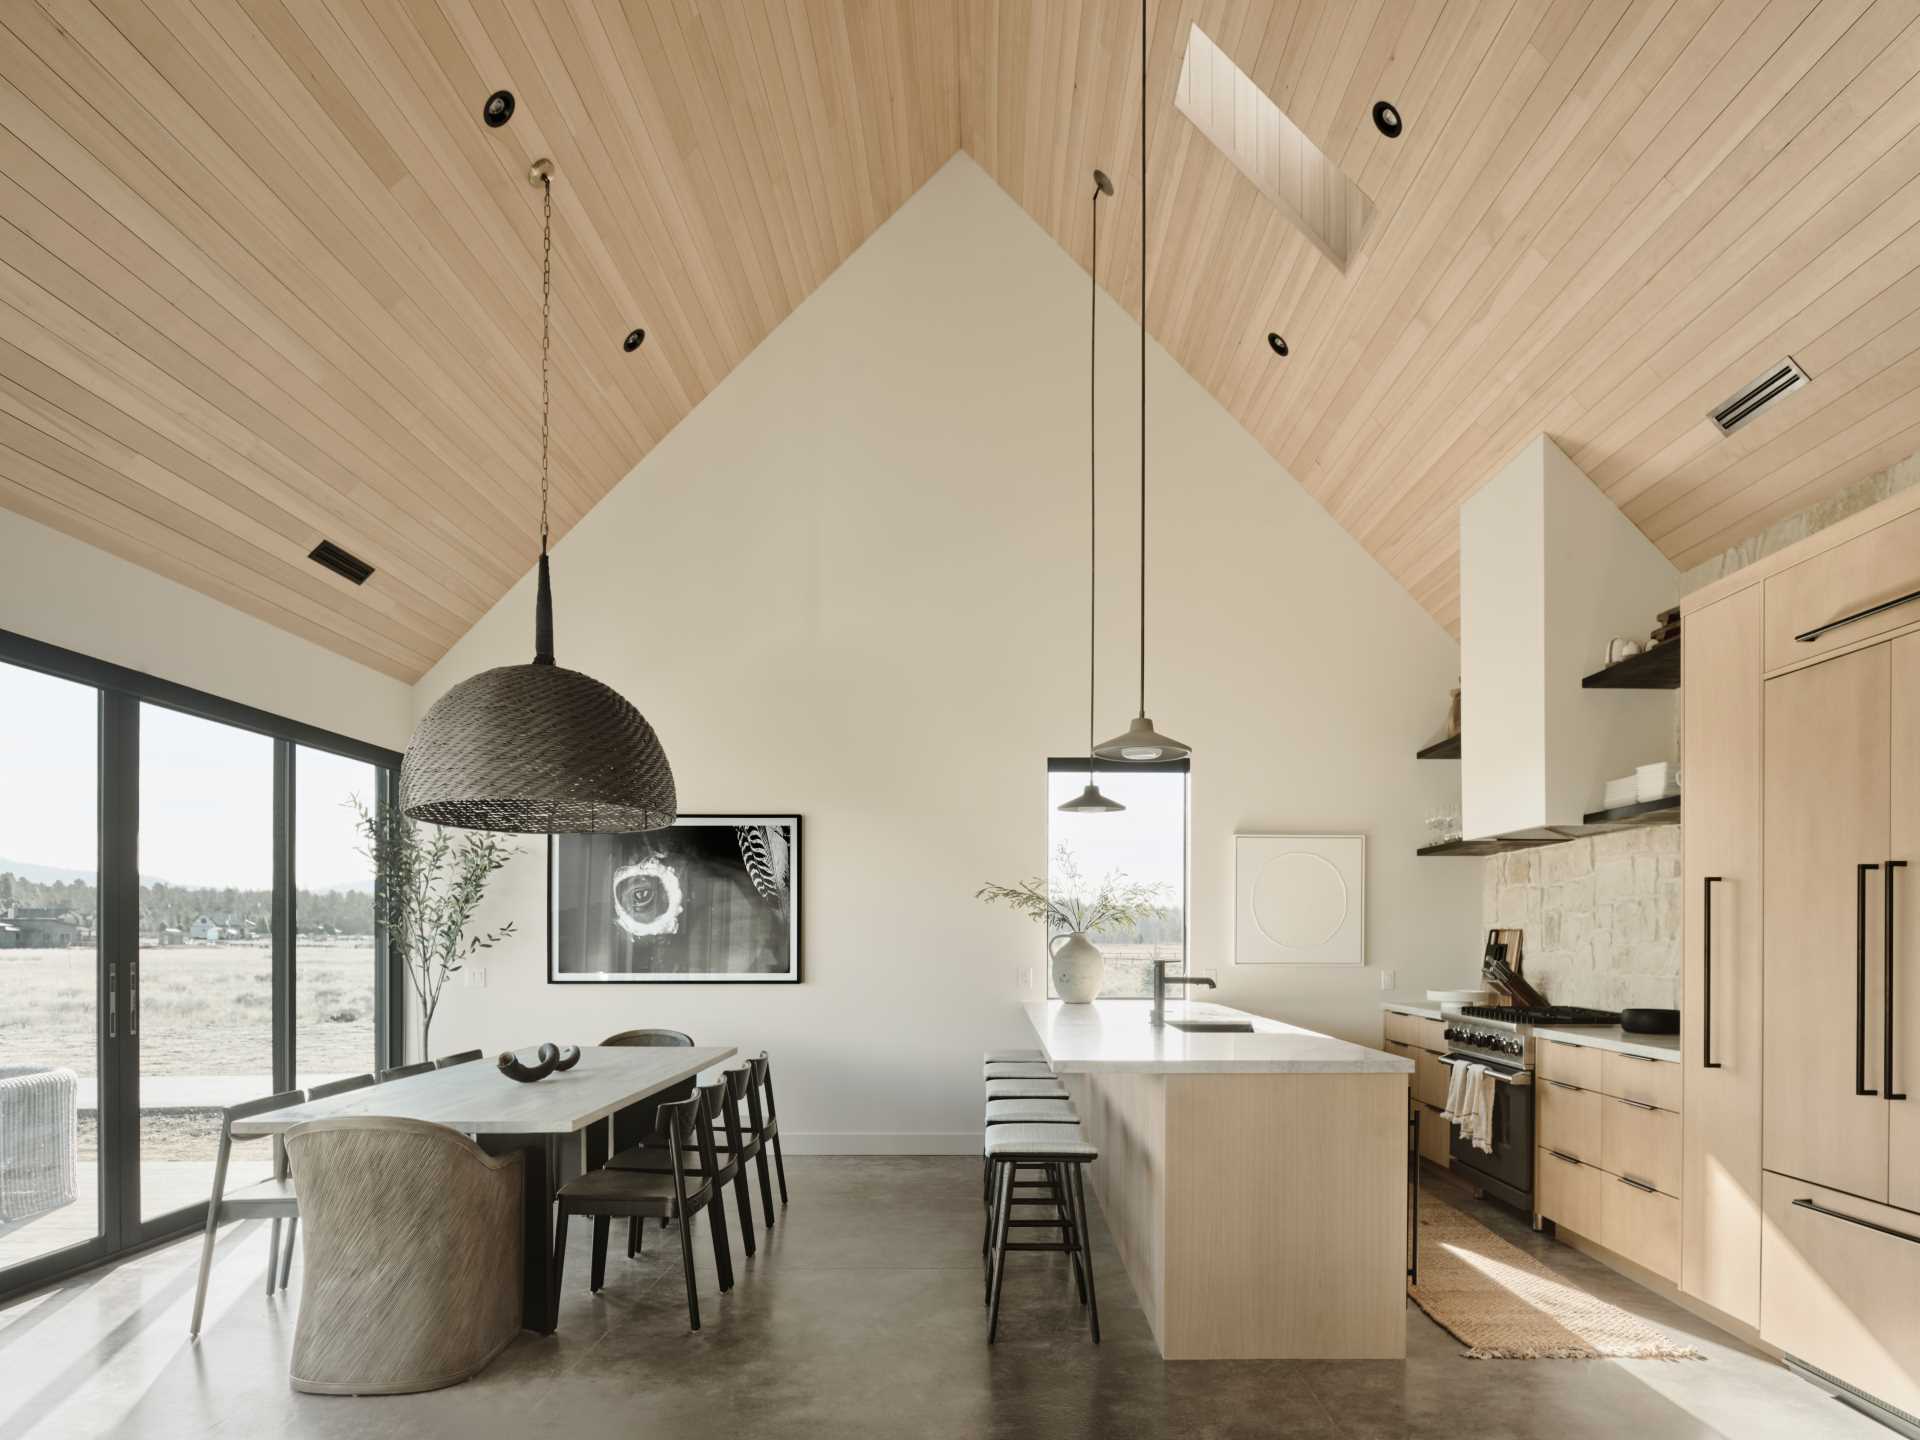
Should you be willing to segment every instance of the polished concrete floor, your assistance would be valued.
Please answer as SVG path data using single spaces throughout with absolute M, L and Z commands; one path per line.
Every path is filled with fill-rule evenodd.
M 205 1334 L 196 1346 L 186 1340 L 198 1241 L 177 1243 L 0 1308 L 0 1440 L 21 1436 L 532 1437 L 646 1434 L 679 1437 L 1018 1437 L 1022 1440 L 1128 1440 L 1132 1437 L 1445 1437 L 1449 1440 L 1723 1437 L 1733 1440 L 1888 1436 L 1725 1335 L 1493 1208 L 1463 1203 L 1566 1275 L 1699 1345 L 1706 1362 L 1468 1361 L 1457 1343 L 1410 1306 L 1407 1361 L 1162 1363 L 1110 1243 L 1097 1235 L 1104 1344 L 1091 1346 L 1061 1256 L 1013 1255 L 1000 1344 L 987 1348 L 980 1296 L 978 1167 L 967 1158 L 793 1158 L 788 1161 L 793 1202 L 727 1297 L 717 1294 L 706 1236 L 697 1236 L 704 1330 L 688 1333 L 675 1239 L 651 1234 L 642 1260 L 611 1259 L 606 1290 L 587 1293 L 587 1226 L 575 1228 L 558 1334 L 520 1339 L 475 1382 L 429 1395 L 368 1400 L 293 1395 L 285 1377 L 300 1281 L 296 1262 L 292 1295 L 264 1297 L 265 1222 L 240 1223 L 222 1233 Z

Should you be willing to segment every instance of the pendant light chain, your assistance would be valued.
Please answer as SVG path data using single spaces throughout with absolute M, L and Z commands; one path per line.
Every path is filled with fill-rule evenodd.
M 552 276 L 552 178 L 550 173 L 541 176 L 543 191 L 543 282 L 541 376 L 540 538 L 542 555 L 547 554 L 549 533 L 548 509 L 550 428 L 550 343 Z

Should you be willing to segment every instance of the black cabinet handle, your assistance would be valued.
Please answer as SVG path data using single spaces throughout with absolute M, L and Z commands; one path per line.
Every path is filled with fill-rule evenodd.
M 1721 1063 L 1712 1059 L 1712 929 L 1713 915 L 1712 908 L 1713 886 L 1722 882 L 1722 876 L 1707 876 L 1703 880 L 1702 1025 L 1702 1066 L 1706 1069 L 1722 1068 Z
M 1865 1086 L 1865 1038 L 1866 930 L 1866 902 L 1867 872 L 1879 869 L 1878 863 L 1862 863 L 1856 865 L 1856 940 L 1857 962 L 1856 995 L 1856 1096 L 1878 1096 L 1878 1090 Z
M 1884 949 L 1885 961 L 1883 1057 L 1883 1087 L 1887 1100 L 1904 1101 L 1909 1097 L 1894 1089 L 1895 1009 L 1895 870 L 1906 867 L 1906 861 L 1889 859 L 1884 864 Z
M 1621 1183 L 1642 1192 L 1651 1194 L 1658 1193 L 1655 1187 L 1627 1176 L 1622 1175 L 1616 1177 Z
M 1790 1202 L 1794 1207 L 1801 1208 L 1826 1217 L 1843 1221 L 1912 1243 L 1920 1244 L 1920 1237 L 1862 1218 L 1821 1206 L 1810 1198 L 1803 1197 Z
M 1920 590 L 1915 590 L 1833 619 L 1794 637 L 1797 642 L 1807 643 L 1815 640 L 1832 630 L 1869 618 L 1920 599 Z
M 1621 1097 L 1613 1097 L 1620 1103 L 1629 1107 L 1644 1111 L 1656 1111 L 1661 1108 L 1652 1104 Z
M 1582 1166 L 1586 1163 L 1576 1157 L 1556 1149 L 1549 1147 L 1548 1153 L 1567 1163 L 1578 1166 Z

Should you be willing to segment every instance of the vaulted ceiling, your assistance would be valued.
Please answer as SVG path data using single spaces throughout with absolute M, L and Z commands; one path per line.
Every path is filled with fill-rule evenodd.
M 1088 172 L 1098 164 L 1117 180 L 1100 281 L 1138 313 L 1139 13 L 1130 0 L 220 0 L 23 0 L 0 13 L 0 502 L 405 679 L 420 675 L 529 565 L 538 378 L 539 198 L 524 173 L 537 154 L 558 162 L 554 529 L 562 533 L 960 147 L 1085 264 Z M 1545 430 L 1682 566 L 1920 447 L 1920 11 L 1895 0 L 1154 0 L 1151 22 L 1149 329 L 1444 625 L 1458 622 L 1457 506 L 1528 437 Z M 1373 222 L 1342 274 L 1172 102 L 1193 24 L 1373 201 Z M 1790 353 L 1814 381 L 1730 437 L 1710 426 L 1706 411 Z M 322 537 L 364 556 L 377 573 L 357 589 L 305 558 Z M 519 97 L 508 126 L 480 125 L 481 102 L 502 86 Z M 1405 117 L 1397 140 L 1371 123 L 1381 97 Z

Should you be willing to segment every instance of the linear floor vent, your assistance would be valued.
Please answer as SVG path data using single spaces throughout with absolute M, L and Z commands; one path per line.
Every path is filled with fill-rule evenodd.
M 309 553 L 309 558 L 325 568 L 341 576 L 356 585 L 362 585 L 374 572 L 374 567 L 347 551 L 329 541 L 323 540 Z
M 1808 383 L 1810 378 L 1792 357 L 1787 357 L 1777 366 L 1755 380 L 1710 412 L 1710 418 L 1723 435 L 1730 434 L 1757 417 L 1781 398 Z

